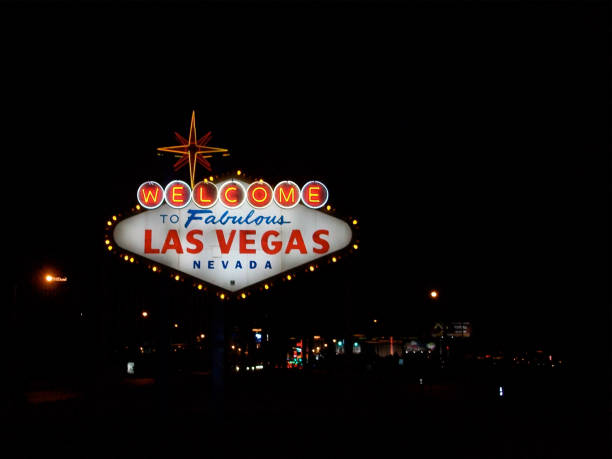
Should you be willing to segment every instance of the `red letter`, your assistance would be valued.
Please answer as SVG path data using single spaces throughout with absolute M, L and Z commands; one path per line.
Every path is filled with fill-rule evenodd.
M 254 244 L 254 239 L 247 239 L 247 236 L 254 234 L 257 232 L 254 230 L 240 230 L 240 246 L 239 253 L 252 254 L 257 252 L 254 248 L 247 248 L 247 244 Z
M 296 230 L 292 230 L 285 252 L 287 254 L 292 250 L 299 250 L 303 254 L 307 253 L 307 251 L 300 230 L 294 229 Z
M 159 201 L 158 200 L 158 195 L 159 189 L 155 187 L 155 193 L 153 196 L 153 189 L 152 191 L 150 186 L 149 188 L 143 188 L 142 191 L 143 199 L 146 204 L 150 206 L 149 202 L 150 200 L 152 204 L 154 204 Z
M 319 248 L 315 247 L 313 248 L 313 252 L 319 254 L 323 254 L 328 252 L 330 247 L 329 242 L 322 238 L 321 235 L 325 235 L 329 236 L 329 230 L 320 229 L 314 232 L 313 235 L 313 242 L 321 246 Z
M 229 253 L 235 234 L 236 230 L 231 230 L 229 237 L 230 238 L 226 241 L 222 230 L 216 230 L 217 237 L 221 253 L 225 254 Z
M 182 246 L 180 240 L 177 230 L 173 229 L 168 231 L 166 239 L 160 253 L 165 253 L 169 250 L 175 250 L 178 254 L 182 254 L 183 252 Z
M 193 248 L 187 248 L 187 252 L 193 254 L 200 253 L 203 249 L 204 244 L 202 240 L 196 238 L 195 235 L 200 234 L 198 235 L 203 235 L 203 230 L 194 229 L 187 233 L 186 238 L 188 243 L 193 245 Z
M 159 253 L 159 249 L 155 249 L 151 247 L 152 231 L 151 229 L 145 229 L 144 251 L 145 254 L 150 254 Z
M 278 237 L 280 235 L 277 231 L 271 230 L 265 232 L 262 236 L 261 242 L 262 248 L 264 252 L 271 255 L 277 253 L 281 250 L 282 246 L 282 241 L 272 241 L 272 249 L 268 243 L 268 240 L 270 236 Z

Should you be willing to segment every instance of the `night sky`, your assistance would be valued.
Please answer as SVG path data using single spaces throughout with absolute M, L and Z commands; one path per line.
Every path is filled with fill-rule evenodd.
M 173 131 L 186 136 L 192 109 L 196 111 L 198 133 L 213 132 L 210 145 L 228 148 L 232 157 L 213 161 L 216 174 L 239 169 L 270 182 L 323 180 L 338 214 L 359 219 L 361 253 L 311 279 L 298 279 L 292 288 L 274 293 L 276 303 L 287 305 L 288 323 L 325 323 L 343 317 L 347 303 L 355 323 L 376 316 L 390 322 L 418 323 L 434 318 L 425 294 L 432 288 L 440 290 L 443 313 L 456 320 L 472 320 L 480 337 L 496 345 L 553 349 L 568 352 L 599 345 L 609 326 L 609 70 L 608 15 L 603 3 L 579 3 L 447 2 L 384 3 L 378 6 L 367 3 L 231 3 L 173 7 L 135 3 L 122 8 L 111 4 L 4 7 L 1 17 L 3 93 L 2 149 L 7 238 L 13 280 L 20 282 L 47 266 L 58 268 L 94 297 L 119 268 L 145 291 L 152 281 L 136 267 L 122 268 L 104 251 L 103 232 L 107 217 L 136 205 L 136 190 L 143 181 L 155 180 L 164 185 L 173 178 L 188 179 L 187 170 L 172 172 L 173 158 L 156 156 L 155 148 L 174 144 Z

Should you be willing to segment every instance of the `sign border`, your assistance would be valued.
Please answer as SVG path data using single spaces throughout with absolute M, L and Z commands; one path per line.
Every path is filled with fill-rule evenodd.
M 118 213 L 107 219 L 104 234 L 104 243 L 107 251 L 124 262 L 132 264 L 143 265 L 154 275 L 166 275 L 178 282 L 184 282 L 188 280 L 192 288 L 204 292 L 213 292 L 218 299 L 223 301 L 231 299 L 244 300 L 256 292 L 264 292 L 268 291 L 280 283 L 293 281 L 304 273 L 314 273 L 325 265 L 335 264 L 350 255 L 357 253 L 360 248 L 359 227 L 359 221 L 356 217 L 337 215 L 334 207 L 326 200 L 326 205 L 316 210 L 327 213 L 347 223 L 351 229 L 352 236 L 350 242 L 345 248 L 327 254 L 317 259 L 298 266 L 234 292 L 229 291 L 185 273 L 153 261 L 127 250 L 118 247 L 113 237 L 114 227 L 121 221 L 132 216 L 152 209 L 143 208 L 139 202 L 127 212 Z M 237 171 L 208 177 L 210 182 L 216 181 L 222 184 L 232 180 L 247 180 L 246 174 L 239 168 Z M 280 183 L 289 181 L 284 179 Z M 314 181 L 310 179 L 307 183 Z

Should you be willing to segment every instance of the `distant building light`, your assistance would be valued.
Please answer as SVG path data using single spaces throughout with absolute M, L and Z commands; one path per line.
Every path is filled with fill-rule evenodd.
M 134 362 L 127 362 L 127 374 L 131 374 L 130 375 L 134 374 L 134 366 L 135 366 Z

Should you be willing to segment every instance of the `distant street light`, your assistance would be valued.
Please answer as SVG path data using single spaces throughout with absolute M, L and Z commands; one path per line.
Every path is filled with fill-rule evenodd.
M 434 299 L 438 298 L 439 295 L 437 291 L 436 290 L 432 290 L 429 295 L 430 295 L 431 298 Z
M 46 274 L 44 278 L 47 283 L 54 283 L 59 282 L 63 283 L 68 281 L 67 277 L 63 276 L 55 276 L 51 274 Z
M 148 311 L 142 311 L 142 313 L 141 314 L 143 318 L 147 318 L 149 314 Z

